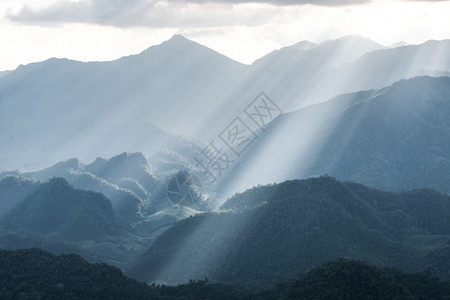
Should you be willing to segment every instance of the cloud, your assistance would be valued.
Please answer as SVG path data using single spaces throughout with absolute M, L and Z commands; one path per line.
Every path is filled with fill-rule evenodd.
M 30 24 L 49 25 L 67 23 L 79 23 L 105 25 L 122 28 L 127 27 L 174 28 L 190 28 L 199 27 L 204 28 L 238 26 L 257 26 L 266 24 L 280 16 L 288 14 L 292 7 L 301 8 L 305 5 L 312 7 L 344 8 L 348 6 L 359 6 L 369 3 L 390 3 L 390 1 L 372 0 L 280 0 L 276 1 L 270 0 L 59 0 L 43 7 L 31 7 L 26 5 L 13 12 L 9 11 L 6 15 L 7 19 L 13 22 Z M 443 2 L 449 0 L 392 0 L 392 2 Z
M 209 3 L 213 2 L 214 3 L 229 3 L 234 4 L 253 3 L 257 3 L 270 4 L 276 6 L 282 6 L 303 5 L 308 4 L 320 6 L 343 6 L 350 5 L 367 3 L 373 0 L 280 0 L 276 1 L 270 0 L 214 0 L 196 0 L 192 1 L 182 0 L 173 0 L 175 1 L 184 2 Z
M 369 2 L 371 0 L 283 0 L 279 1 L 259 0 L 195 0 L 191 1 L 185 0 L 87 0 L 81 1 L 60 0 L 42 8 L 32 8 L 28 6 L 24 6 L 14 13 L 10 11 L 6 16 L 10 21 L 21 23 L 50 24 L 69 23 L 82 23 L 106 25 L 118 27 L 127 27 L 138 26 L 162 28 L 167 27 L 210 27 L 243 25 L 248 26 L 255 26 L 263 24 L 273 18 L 273 8 L 286 6 L 310 4 L 324 6 L 339 6 Z M 251 4 L 266 4 L 262 6 L 240 9 L 233 6 L 237 4 Z
M 152 4 L 150 1 L 130 0 L 92 0 L 75 2 L 66 0 L 60 0 L 44 8 L 31 8 L 27 6 L 22 7 L 17 13 L 8 13 L 7 18 L 12 21 L 24 23 L 92 23 L 110 25 L 121 25 L 132 24 L 136 18 L 141 19 L 144 11 L 151 9 Z

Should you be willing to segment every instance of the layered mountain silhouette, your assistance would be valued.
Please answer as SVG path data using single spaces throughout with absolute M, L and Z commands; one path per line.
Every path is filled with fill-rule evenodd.
M 123 176 L 136 184 L 129 189 L 121 188 L 116 183 L 112 183 L 102 177 L 89 172 L 89 167 L 94 164 L 86 165 L 82 164 L 78 159 L 71 159 L 55 164 L 54 166 L 34 172 L 23 173 L 17 172 L 4 172 L 0 177 L 6 176 L 4 180 L 0 181 L 4 184 L 5 189 L 18 189 L 9 182 L 14 178 L 24 178 L 29 180 L 26 181 L 29 185 L 31 180 L 35 180 L 46 181 L 55 177 L 62 177 L 75 187 L 84 190 L 90 190 L 101 193 L 111 200 L 114 210 L 124 222 L 129 223 L 135 222 L 141 218 L 146 214 L 150 214 L 152 212 L 150 203 L 151 199 L 150 193 L 140 185 L 138 181 L 127 174 Z M 155 191 L 155 180 L 147 172 L 146 185 L 153 187 L 150 191 Z M 142 198 L 133 192 L 134 188 L 141 188 Z M 136 169 L 141 171 L 148 170 L 148 165 L 146 164 Z M 140 154 L 129 154 L 125 153 L 121 155 L 125 161 L 127 157 Z M 99 158 L 95 162 L 102 161 L 105 166 L 108 165 L 108 160 Z M 12 196 L 8 199 L 17 199 L 18 202 L 21 198 Z M 130 163 L 129 168 L 137 167 Z M 113 160 L 121 156 L 118 156 L 110 159 Z M 113 168 L 114 161 L 110 164 Z M 120 177 L 119 172 L 115 176 Z
M 0 85 L 1 125 L 8 134 L 2 137 L 0 144 L 6 146 L 1 152 L 2 169 L 12 169 L 16 167 L 7 164 L 7 160 L 20 161 L 29 158 L 19 167 L 31 169 L 41 168 L 75 155 L 84 161 L 94 160 L 97 156 L 109 157 L 125 151 L 130 152 L 142 151 L 150 155 L 152 151 L 168 148 L 173 151 L 179 150 L 181 143 L 184 156 L 193 142 L 173 139 L 168 133 L 161 134 L 161 130 L 148 122 L 155 123 L 166 128 L 177 129 L 181 134 L 188 124 L 193 125 L 201 119 L 193 117 L 191 107 L 200 115 L 211 109 L 208 105 L 228 90 L 231 80 L 238 80 L 244 65 L 233 61 L 205 47 L 179 36 L 175 36 L 167 42 L 150 48 L 137 55 L 122 58 L 116 61 L 84 63 L 65 59 L 53 59 L 20 67 L 13 72 L 2 78 Z
M 135 55 L 108 62 L 81 62 L 54 58 L 0 74 L 0 247 L 10 249 L 38 247 L 56 254 L 76 253 L 91 262 L 105 262 L 120 268 L 133 277 L 148 283 L 184 284 L 178 287 L 148 286 L 126 278 L 116 269 L 101 265 L 90 265 L 77 256 L 55 257 L 39 250 L 0 251 L 0 280 L 6 288 L 0 288 L 0 297 L 40 297 L 45 293 L 55 298 L 99 298 L 109 293 L 82 284 L 89 280 L 117 285 L 117 297 L 177 299 L 184 296 L 190 299 L 281 299 L 306 298 L 326 299 L 333 295 L 351 295 L 355 298 L 443 298 L 449 287 L 429 274 L 449 278 L 450 232 L 450 76 L 450 40 L 430 41 L 420 45 L 398 45 L 388 48 L 360 36 L 349 36 L 317 44 L 306 41 L 272 52 L 250 65 L 241 64 L 177 34 L 169 40 Z M 214 160 L 231 153 L 221 134 L 228 133 L 233 120 L 240 120 L 256 138 L 244 151 L 231 157 L 232 162 L 214 183 L 208 182 L 208 173 L 194 158 L 202 154 L 212 168 Z M 168 183 L 179 170 L 197 176 L 203 192 L 200 203 L 192 207 L 174 206 L 167 196 Z M 271 115 L 263 106 L 256 107 L 261 114 L 249 115 L 246 109 L 262 91 L 281 109 L 281 114 L 259 127 L 255 119 Z M 382 267 L 394 267 L 409 272 L 426 271 L 430 273 L 411 276 L 346 259 L 364 260 Z M 280 286 L 262 290 L 248 290 L 235 285 L 261 287 L 281 282 Z M 42 282 L 29 279 L 40 274 L 45 278 L 44 289 L 39 288 Z M 56 274 L 67 274 L 68 280 L 60 283 Z M 218 210 L 201 213 L 206 207 Z
M 90 161 L 99 156 L 110 157 L 118 153 L 140 151 L 149 156 L 158 149 L 166 148 L 182 156 L 196 148 L 194 140 L 172 139 L 169 133 L 162 134 L 153 124 L 179 134 L 187 133 L 207 142 L 218 135 L 263 90 L 286 112 L 313 103 L 325 101 L 344 92 L 353 92 L 364 89 L 381 88 L 401 79 L 422 75 L 447 75 L 450 69 L 447 57 L 449 41 L 431 41 L 421 45 L 412 45 L 390 49 L 358 36 L 350 36 L 317 45 L 305 42 L 288 47 L 267 55 L 250 66 L 238 63 L 210 49 L 177 35 L 160 45 L 151 47 L 139 54 L 108 62 L 97 62 L 85 63 L 63 59 L 53 59 L 20 67 L 0 78 L 0 126 L 8 133 L 0 136 L 0 169 L 34 169 L 46 167 L 69 157 L 78 157 L 83 161 Z
M 0 246 L 9 249 L 39 247 L 57 254 L 74 252 L 81 255 L 90 261 L 98 261 L 107 262 L 124 268 L 148 248 L 156 237 L 178 221 L 199 212 L 194 209 L 183 207 L 174 207 L 167 197 L 167 178 L 160 173 L 156 175 L 144 156 L 140 153 L 124 153 L 108 159 L 98 158 L 92 163 L 86 165 L 74 158 L 39 171 L 23 173 L 17 172 L 5 172 L 0 174 L 0 198 L 2 206 L 2 225 Z
M 319 101 L 323 101 L 342 93 L 330 86 L 328 82 L 321 82 L 323 75 L 337 72 L 341 77 L 340 70 L 347 64 L 357 63 L 357 60 L 367 53 L 386 48 L 368 39 L 358 36 L 347 36 L 334 40 L 327 41 L 317 45 L 309 42 L 301 42 L 291 46 L 280 49 L 269 54 L 256 61 L 252 65 L 252 81 L 259 80 L 260 88 L 267 92 L 287 111 L 299 108 L 299 105 L 309 104 Z M 352 83 L 345 86 L 353 91 L 360 90 L 352 88 L 356 82 Z M 321 90 L 321 94 L 315 93 L 317 88 Z M 247 84 L 251 85 L 250 80 Z M 324 85 L 328 88 L 323 89 Z
M 222 207 L 222 211 L 194 216 L 181 221 L 158 237 L 146 254 L 137 261 L 129 274 L 141 280 L 173 284 L 184 282 L 190 278 L 202 278 L 206 276 L 213 281 L 251 285 L 262 285 L 284 280 L 300 271 L 304 271 L 336 258 L 344 257 L 369 261 L 378 265 L 395 267 L 410 271 L 429 270 L 449 278 L 449 266 L 440 257 L 449 255 L 450 227 L 448 216 L 450 212 L 450 197 L 430 190 L 422 190 L 400 193 L 391 193 L 372 189 L 353 183 L 344 183 L 329 177 L 320 177 L 315 179 L 287 181 L 282 183 L 254 188 L 231 198 Z
M 87 191 L 76 190 L 67 183 L 67 181 L 61 178 L 54 178 L 39 187 L 2 218 L 1 224 L 3 229 L 23 231 L 50 236 L 59 236 L 66 240 L 90 240 L 99 238 L 115 237 L 117 238 L 126 234 L 128 228 L 122 224 L 112 208 L 111 202 L 101 194 Z
M 286 179 L 303 178 L 328 174 L 343 180 L 351 180 L 382 189 L 399 191 L 425 187 L 434 189 L 444 193 L 450 193 L 450 177 L 447 171 L 450 167 L 450 117 L 450 78 L 417 77 L 412 79 L 401 81 L 382 89 L 341 95 L 325 103 L 315 105 L 281 116 L 269 124 L 266 130 L 233 166 L 234 169 L 223 176 L 223 191 L 239 191 L 254 185 L 281 181 Z
M 41 298 L 52 299 L 96 299 L 105 297 L 111 299 L 140 299 L 151 298 L 152 292 L 150 287 L 124 276 L 119 269 L 103 264 L 90 264 L 80 257 L 74 254 L 68 255 L 56 256 L 38 249 L 21 250 L 11 251 L 0 250 L 0 272 L 2 287 L 0 297 L 4 299 L 24 298 L 33 299 Z
M 436 76 L 450 76 L 450 62 L 448 55 L 450 48 L 450 41 L 429 41 L 420 45 L 410 45 L 383 49 L 369 40 L 363 40 L 357 37 L 348 37 L 330 42 L 318 48 L 313 48 L 307 52 L 318 51 L 311 57 L 305 56 L 305 59 L 293 64 L 289 62 L 279 69 L 289 70 L 284 77 L 284 81 L 291 83 L 288 87 L 279 83 L 280 88 L 285 90 L 280 92 L 283 98 L 284 94 L 289 91 L 288 97 L 295 103 L 300 99 L 307 104 L 312 104 L 325 101 L 340 94 L 388 86 L 397 81 L 423 75 Z M 278 95 L 273 92 L 273 98 L 278 99 Z M 296 77 L 303 80 L 294 81 Z
M 167 197 L 167 185 L 172 176 L 181 169 L 186 169 L 190 162 L 185 162 L 179 157 L 174 158 L 170 152 L 165 152 L 167 156 L 172 157 L 175 161 L 169 162 L 167 157 L 161 153 L 147 159 L 141 152 L 131 153 L 126 152 L 109 158 L 98 157 L 92 163 L 83 163 L 75 158 L 59 162 L 53 166 L 36 171 L 29 172 L 9 171 L 0 173 L 0 179 L 4 178 L 0 187 L 0 194 L 3 194 L 5 199 L 3 203 L 5 209 L 2 214 L 24 198 L 13 194 L 25 193 L 32 188 L 25 188 L 29 185 L 34 186 L 31 181 L 46 181 L 55 177 L 63 177 L 72 185 L 78 189 L 95 191 L 104 195 L 111 201 L 114 210 L 125 223 L 132 224 L 143 220 L 154 213 L 169 207 L 173 205 Z M 195 168 L 190 170 L 200 178 L 204 180 L 205 175 Z M 208 186 L 204 189 L 208 192 Z M 152 161 L 151 165 L 148 160 Z

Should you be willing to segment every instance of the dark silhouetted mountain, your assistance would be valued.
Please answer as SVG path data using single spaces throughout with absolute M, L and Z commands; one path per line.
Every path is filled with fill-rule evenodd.
M 427 273 L 415 274 L 405 274 L 393 269 L 383 269 L 364 263 L 358 261 L 344 260 L 336 260 L 315 268 L 300 276 L 288 285 L 282 293 L 280 299 L 396 299 L 444 299 L 450 296 L 450 286 L 449 282 L 443 282 Z
M 35 180 L 45 181 L 55 177 L 63 177 L 76 188 L 86 190 L 90 190 L 104 194 L 107 198 L 111 200 L 114 209 L 124 222 L 130 223 L 138 221 L 143 215 L 152 213 L 150 206 L 151 197 L 158 187 L 152 171 L 145 158 L 142 154 L 138 153 L 131 154 L 127 153 L 123 153 L 110 159 L 97 158 L 93 163 L 87 165 L 83 164 L 77 159 L 72 159 L 60 162 L 50 167 L 35 172 L 15 173 L 19 176 Z M 136 184 L 131 186 L 140 193 L 140 196 L 136 195 L 132 189 L 125 188 L 117 186 L 123 180 L 135 180 Z M 135 163 L 134 158 L 140 159 L 140 163 Z M 6 172 L 2 174 L 8 175 L 11 172 Z
M 2 287 L 0 294 L 1 299 L 159 299 L 179 299 L 192 300 L 215 299 L 219 300 L 238 299 L 343 299 L 447 299 L 450 294 L 450 283 L 433 277 L 428 274 L 405 274 L 393 269 L 382 269 L 362 262 L 347 260 L 336 260 L 302 274 L 295 279 L 283 283 L 275 287 L 268 287 L 259 290 L 202 281 L 190 281 L 189 283 L 176 286 L 149 286 L 126 277 L 117 269 L 104 264 L 90 264 L 78 256 L 74 255 L 55 256 L 38 249 L 8 251 L 0 250 L 0 282 Z
M 158 163 L 156 156 L 151 157 L 159 165 L 160 169 L 156 169 L 153 165 L 149 164 L 142 153 L 123 153 L 108 159 L 100 157 L 90 164 L 83 164 L 77 159 L 71 159 L 57 163 L 53 166 L 35 172 L 0 172 L 0 178 L 8 176 L 16 176 L 39 181 L 46 181 L 54 177 L 63 177 L 77 189 L 90 190 L 101 193 L 111 200 L 114 210 L 125 223 L 130 224 L 140 221 L 160 210 L 170 207 L 172 203 L 167 199 L 167 183 L 173 174 L 186 167 L 180 166 L 162 167 L 163 163 Z M 203 179 L 205 175 L 196 170 L 197 175 Z
M 90 261 L 99 262 L 107 262 L 118 267 L 125 268 L 149 247 L 156 237 L 178 221 L 199 211 L 184 207 L 173 207 L 167 197 L 167 183 L 161 173 L 156 174 L 141 153 L 124 153 L 109 159 L 98 158 L 94 163 L 86 165 L 74 158 L 39 171 L 23 173 L 17 172 L 3 172 L 0 177 L 6 176 L 0 183 L 0 192 L 4 210 L 2 212 L 5 216 L 2 228 L 6 229 L 0 238 L 0 246 L 9 249 L 39 247 L 57 254 L 71 252 L 78 253 Z M 56 188 L 49 183 L 58 183 L 52 176 L 62 176 L 76 188 L 81 190 L 75 190 L 66 183 L 64 179 L 60 179 L 62 188 Z M 117 224 L 121 229 L 116 232 Z M 28 179 L 39 180 L 34 182 Z
M 124 276 L 119 269 L 103 264 L 90 264 L 77 255 L 68 255 L 56 256 L 38 249 L 10 251 L 0 250 L 0 263 L 1 285 L 0 298 L 5 299 L 110 299 L 151 299 L 152 293 L 150 287 Z
M 139 221 L 147 214 L 151 214 L 152 210 L 149 197 L 143 199 L 139 197 L 133 192 L 127 189 L 124 189 L 110 183 L 101 178 L 94 175 L 88 172 L 80 172 L 78 173 L 69 173 L 64 177 L 77 188 L 85 190 L 90 190 L 104 194 L 109 200 L 110 198 L 114 210 L 122 220 L 125 223 L 130 224 Z
M 192 279 L 207 277 L 213 281 L 254 285 L 260 285 L 285 280 L 290 276 L 336 258 L 345 257 L 369 261 L 377 265 L 396 267 L 409 271 L 425 270 L 437 265 L 434 257 L 430 256 L 433 252 L 446 250 L 450 241 L 450 231 L 448 216 L 450 209 L 450 197 L 433 191 L 421 190 L 399 194 L 375 190 L 353 183 L 343 183 L 328 177 L 313 179 L 288 181 L 278 184 L 254 188 L 231 198 L 223 206 L 224 212 L 207 213 L 184 219 L 158 237 L 145 255 L 136 262 L 130 273 L 133 277 L 150 282 L 179 283 Z M 447 277 L 448 272 L 435 267 L 432 271 Z
M 26 232 L 19 232 L 0 229 L 0 249 L 15 250 L 20 249 L 39 248 L 57 255 L 64 254 L 76 254 L 81 256 L 90 262 L 105 262 L 105 257 L 101 254 L 96 254 L 81 247 L 76 245 L 75 243 L 70 242 L 59 239 L 52 239 L 47 236 Z
M 112 208 L 111 202 L 101 194 L 87 191 L 77 190 L 72 187 L 63 178 L 54 178 L 39 187 L 6 215 L 1 220 L 2 228 L 10 230 L 22 231 L 50 236 L 59 236 L 68 241 L 99 239 L 113 236 L 116 237 L 126 235 L 127 227 L 121 223 Z
M 122 268 L 126 267 L 147 249 L 155 239 L 155 232 L 143 231 L 138 235 L 134 233 L 131 224 L 147 219 L 142 218 L 136 219 L 136 209 L 139 205 L 132 202 L 127 205 L 123 202 L 117 208 L 120 213 L 120 217 L 115 211 L 110 201 L 102 194 L 96 192 L 74 189 L 64 178 L 52 178 L 48 182 L 40 183 L 34 183 L 37 187 L 0 219 L 1 232 L 0 237 L 0 246 L 9 249 L 14 249 L 28 247 L 39 247 L 56 254 L 65 253 L 78 253 L 90 261 L 97 262 L 106 262 Z M 169 224 L 164 224 L 159 230 L 166 229 L 178 220 L 174 220 Z M 124 221 L 128 216 L 128 220 Z

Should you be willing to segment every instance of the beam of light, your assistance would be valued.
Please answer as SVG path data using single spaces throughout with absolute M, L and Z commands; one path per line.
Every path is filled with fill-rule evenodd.
M 236 191 L 241 191 L 254 185 L 282 181 L 290 178 L 296 178 L 303 168 L 306 175 L 308 166 L 314 163 L 315 154 L 325 142 L 328 137 L 328 131 L 337 120 L 332 121 L 330 116 L 343 110 L 347 105 L 338 102 L 331 106 L 319 105 L 319 107 L 312 107 L 299 118 L 295 113 L 287 115 L 274 121 L 277 125 L 268 129 L 267 136 L 259 143 L 255 144 L 249 157 L 243 157 L 243 168 L 236 170 L 231 170 L 227 179 L 226 188 L 223 194 L 224 198 L 217 199 L 216 207 L 220 206 L 225 198 Z M 218 215 L 214 218 L 206 217 L 197 222 L 191 232 L 182 236 L 182 240 L 177 242 L 176 249 L 171 254 L 168 261 L 159 269 L 154 277 L 157 283 L 166 283 L 175 284 L 185 282 L 189 279 L 200 279 L 207 277 L 214 279 L 215 274 L 220 273 L 218 268 L 226 264 L 224 260 L 229 254 L 233 252 L 241 232 L 254 217 L 250 213 L 248 218 L 233 216 L 234 223 L 230 224 L 229 220 L 225 221 Z M 214 243 L 204 246 L 201 241 L 206 237 L 212 236 Z M 295 169 L 295 176 L 288 173 Z M 293 135 L 292 125 L 296 128 Z M 232 214 L 239 214 L 239 211 Z M 328 119 L 324 119 L 327 114 Z
M 197 64 L 182 60 L 187 52 L 169 53 L 170 60 L 159 66 L 158 62 L 134 61 L 130 58 L 109 64 L 79 81 L 70 81 L 70 74 L 52 73 L 52 77 L 45 78 L 50 82 L 66 76 L 68 82 L 61 82 L 60 90 L 50 90 L 46 93 L 56 93 L 62 103 L 50 103 L 55 105 L 51 115 L 65 111 L 76 120 L 58 120 L 62 123 L 73 122 L 73 134 L 69 139 L 66 132 L 59 131 L 56 124 L 47 123 L 43 128 L 50 129 L 53 135 L 44 145 L 34 139 L 29 138 L 30 147 L 27 151 L 32 155 L 37 144 L 48 153 L 57 154 L 50 159 L 64 159 L 75 156 L 85 161 L 92 159 L 92 155 L 111 156 L 124 151 L 148 150 L 153 147 L 174 148 L 173 141 L 158 142 L 152 135 L 139 136 L 140 131 L 132 132 L 127 130 L 137 125 L 124 126 L 123 120 L 150 121 L 182 133 L 188 123 L 191 127 L 190 133 L 198 137 L 205 137 L 206 141 L 218 133 L 243 107 L 261 91 L 267 92 L 286 111 L 305 104 L 311 104 L 319 99 L 324 100 L 335 92 L 366 85 L 360 69 L 353 69 L 342 64 L 352 61 L 334 61 L 341 58 L 345 48 L 338 50 L 329 64 L 324 64 L 323 69 L 305 84 L 296 77 L 296 71 L 293 66 L 275 75 L 269 72 L 261 74 L 251 73 L 248 66 L 236 65 L 236 71 L 229 77 L 217 77 L 205 84 L 192 79 L 194 74 L 204 72 Z M 339 119 L 339 113 L 344 107 L 340 101 L 334 101 L 331 105 L 311 107 L 299 114 L 287 115 L 284 122 L 278 120 L 261 138 L 261 142 L 255 144 L 227 175 L 227 182 L 222 189 L 224 197 L 255 185 L 310 175 L 310 170 Z M 411 58 L 411 77 L 419 68 L 432 69 L 442 65 L 448 51 L 437 52 L 427 64 L 423 57 L 426 52 Z M 218 249 L 201 249 L 199 256 L 193 259 L 189 266 L 199 270 L 215 267 L 213 255 Z M 199 230 L 186 237 L 186 248 L 194 247 L 200 233 L 213 225 L 206 222 L 199 225 Z M 161 274 L 170 277 L 182 263 L 183 257 L 176 255 Z M 133 66 L 128 74 L 117 74 L 118 66 L 125 62 L 132 62 Z M 162 78 L 158 78 L 158 73 L 148 74 L 145 70 L 158 70 L 158 68 L 173 70 Z M 43 112 L 37 108 L 28 126 L 43 119 Z M 203 52 L 188 57 L 194 61 L 206 59 Z M 232 243 L 224 237 L 225 244 L 217 243 L 227 252 Z M 51 163 L 43 152 L 38 163 L 47 165 Z M 336 71 L 322 77 L 322 73 L 333 67 Z M 78 108 L 67 99 L 79 101 L 83 104 Z M 353 132 L 349 131 L 343 145 L 350 141 Z M 72 84 L 76 86 L 79 93 L 70 92 Z M 223 233 L 227 232 L 226 224 L 219 224 Z M 75 119 L 80 115 L 85 115 L 85 120 Z M 99 91 L 91 88 L 96 85 L 101 85 Z M 49 134 L 44 129 L 38 136 Z M 84 68 L 83 63 L 73 68 Z M 449 71 L 448 60 L 444 67 Z M 108 84 L 102 83 L 105 79 L 109 79 Z M 286 85 L 285 79 L 293 80 Z M 171 114 L 171 119 L 162 117 Z M 1 121 L 8 121 L 9 115 Z M 222 197 L 216 205 L 221 205 Z M 90 107 L 94 102 L 97 107 Z
M 330 130 L 339 119 L 332 117 L 346 108 L 350 101 L 336 101 L 331 105 L 320 105 L 311 107 L 302 112 L 300 117 L 298 113 L 287 114 L 275 120 L 266 133 L 259 132 L 262 136 L 260 141 L 256 142 L 236 163 L 215 186 L 217 190 L 215 207 L 218 208 L 226 198 L 238 191 L 242 191 L 255 185 L 281 181 L 308 175 L 308 169 L 314 164 L 314 160 L 319 158 L 316 155 L 329 137 Z M 215 273 L 217 268 L 221 266 L 222 260 L 233 248 L 235 237 L 239 236 L 239 232 L 230 232 L 230 228 L 237 224 L 217 223 L 211 223 L 216 219 L 206 218 L 195 227 L 194 231 L 183 237 L 183 240 L 164 266 L 160 269 L 155 277 L 166 283 L 180 283 L 190 278 L 202 278 Z M 199 246 L 201 238 L 212 230 L 218 233 L 214 237 L 217 241 L 213 248 L 209 244 L 207 248 Z M 248 90 L 252 92 L 268 83 L 273 84 L 270 77 L 258 78 L 259 82 L 254 83 Z M 241 219 L 238 228 L 244 228 L 250 220 L 246 219 Z M 194 257 L 187 257 L 185 253 L 192 253 Z M 292 98 L 292 102 L 299 100 Z M 248 98 L 252 99 L 249 95 L 245 94 Z M 243 81 L 243 85 L 249 83 Z
M 206 277 L 211 278 L 211 274 L 216 274 L 220 273 L 220 268 L 226 263 L 224 259 L 229 252 L 232 251 L 238 237 L 240 233 L 229 230 L 231 226 L 239 226 L 236 228 L 243 228 L 248 220 L 242 217 L 240 212 L 235 213 L 234 223 L 230 224 L 224 216 L 219 213 L 211 213 L 196 219 L 196 224 L 192 231 L 188 232 L 183 232 L 182 240 L 173 241 L 173 245 L 170 250 L 172 255 L 163 263 L 165 264 L 156 270 L 152 270 L 154 281 L 159 284 L 181 284 L 186 282 L 190 279 L 203 279 Z M 210 237 L 214 243 L 214 247 L 203 243 L 205 236 Z M 187 253 L 193 254 L 187 257 Z
M 313 106 L 285 116 L 274 121 L 269 131 L 263 134 L 261 142 L 257 143 L 249 150 L 248 155 L 238 162 L 224 180 L 224 185 L 220 187 L 220 195 L 219 204 L 236 191 L 241 191 L 255 185 L 314 175 L 324 175 L 314 173 L 314 166 L 322 150 L 332 136 L 334 128 L 340 121 L 341 112 L 364 97 L 368 99 L 374 96 L 369 92 L 359 94 L 339 97 L 331 102 Z M 331 76 L 318 80 L 316 86 L 308 87 L 310 94 L 300 100 L 307 102 L 325 98 L 321 95 L 338 94 L 342 91 L 356 91 L 362 86 L 368 88 L 375 87 L 379 88 L 388 85 L 403 78 L 407 78 L 426 74 L 433 75 L 437 72 L 450 70 L 449 58 L 448 54 L 450 50 L 445 41 L 439 43 L 431 42 L 418 46 L 408 46 L 397 49 L 391 49 L 377 51 L 377 55 L 388 59 L 372 62 L 363 58 L 357 68 L 352 68 L 351 64 L 343 66 L 341 73 L 333 71 Z M 340 143 L 343 149 L 347 146 L 345 141 L 350 141 L 356 125 L 346 133 L 346 139 Z M 365 66 L 376 67 L 372 70 L 368 69 L 364 74 Z M 331 163 L 329 173 L 334 169 Z M 426 59 L 431 55 L 434 59 Z M 320 159 L 330 159 L 324 156 Z
M 242 191 L 255 185 L 282 181 L 288 179 L 299 178 L 322 174 L 313 174 L 318 159 L 327 160 L 329 173 L 334 172 L 339 159 L 354 140 L 358 128 L 371 112 L 367 110 L 370 105 L 360 105 L 356 108 L 357 114 L 354 120 L 342 120 L 345 111 L 352 109 L 362 100 L 370 102 L 378 97 L 377 91 L 368 91 L 362 93 L 340 96 L 329 102 L 310 106 L 299 111 L 284 115 L 273 122 L 267 132 L 263 133 L 261 140 L 253 145 L 246 154 L 221 181 L 222 187 L 218 186 L 221 190 L 216 204 L 217 208 L 230 196 L 238 191 Z M 413 76 L 422 75 L 423 71 L 449 70 L 448 57 L 449 49 L 445 47 L 445 41 L 432 52 L 428 45 L 411 48 L 410 46 L 392 50 L 379 50 L 388 53 L 410 54 L 398 65 L 392 64 L 397 60 L 397 56 L 393 55 L 392 61 L 387 60 L 384 71 L 390 72 L 389 66 L 394 68 L 396 73 L 392 78 L 398 80 L 406 76 Z M 186 244 L 179 249 L 167 266 L 160 271 L 161 278 L 171 278 L 178 271 L 177 267 L 182 266 L 195 272 L 188 274 L 194 276 L 197 271 L 201 270 L 200 275 L 208 274 L 205 268 L 213 273 L 217 262 L 220 266 L 220 257 L 215 257 L 213 253 L 221 252 L 223 245 L 219 243 L 217 248 L 207 249 L 205 254 L 192 265 L 187 265 L 183 262 L 186 258 L 182 253 L 198 253 L 191 252 L 198 238 L 187 238 Z M 370 83 L 365 77 L 352 86 L 360 74 L 359 69 L 343 66 L 345 78 L 334 78 L 340 83 L 345 83 L 342 88 L 349 89 Z M 336 126 L 343 121 L 348 122 L 347 131 L 338 135 L 343 139 L 337 143 L 339 149 L 333 149 L 336 157 L 320 157 L 320 153 L 326 153 L 327 142 L 334 138 Z M 200 234 L 212 225 L 205 222 L 197 227 L 190 237 Z M 219 236 L 226 231 L 229 225 L 220 223 L 221 228 L 217 229 Z M 425 56 L 431 52 L 433 58 L 426 61 Z M 390 106 L 386 106 L 386 116 L 390 113 Z M 372 79 L 384 75 L 374 73 Z M 404 49 L 416 49 L 409 53 Z M 239 226 L 245 226 L 246 222 L 242 222 Z M 326 85 L 321 89 L 327 89 Z M 390 84 L 389 80 L 384 83 Z M 208 264 L 212 266 L 209 270 Z

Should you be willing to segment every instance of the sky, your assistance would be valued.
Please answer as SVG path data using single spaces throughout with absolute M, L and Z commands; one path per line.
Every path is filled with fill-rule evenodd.
M 51 57 L 68 58 L 83 61 L 98 61 L 111 60 L 124 56 L 138 53 L 147 48 L 169 39 L 175 34 L 180 34 L 241 62 L 248 64 L 274 50 L 306 39 L 316 43 L 350 34 L 362 35 L 384 45 L 389 45 L 402 41 L 413 44 L 418 44 L 430 39 L 450 39 L 450 1 L 372 0 L 282 0 L 278 1 L 258 0 L 103 0 L 1 0 L 0 5 L 0 70 L 12 70 L 21 64 L 45 60 Z

